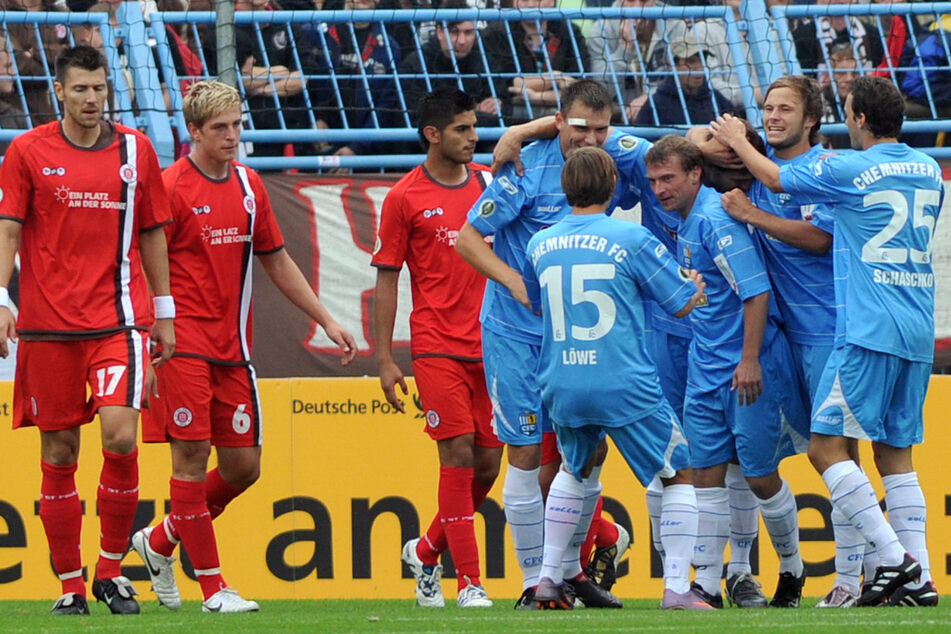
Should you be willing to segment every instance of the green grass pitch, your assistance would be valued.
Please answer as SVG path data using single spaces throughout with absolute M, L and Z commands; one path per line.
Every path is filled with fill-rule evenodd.
M 805 632 L 809 634 L 853 632 L 951 632 L 951 597 L 944 596 L 937 608 L 873 608 L 842 610 L 814 610 L 816 599 L 807 599 L 801 608 L 794 610 L 750 610 L 728 609 L 711 613 L 661 612 L 655 600 L 627 600 L 623 610 L 589 610 L 581 608 L 570 612 L 516 612 L 511 609 L 515 600 L 498 599 L 494 608 L 463 610 L 448 601 L 445 609 L 424 609 L 416 607 L 412 601 L 374 600 L 262 601 L 260 613 L 234 615 L 202 614 L 198 602 L 186 602 L 179 612 L 171 612 L 150 601 L 143 601 L 141 616 L 112 616 L 103 604 L 91 603 L 89 617 L 53 617 L 47 614 L 53 601 L 0 601 L 0 632 L 202 632 L 281 632 L 410 632 L 414 633 L 443 632 L 465 633 L 472 632 L 573 632 L 579 634 L 606 632 L 635 631 L 678 634 L 690 632 L 709 634 L 744 632 Z

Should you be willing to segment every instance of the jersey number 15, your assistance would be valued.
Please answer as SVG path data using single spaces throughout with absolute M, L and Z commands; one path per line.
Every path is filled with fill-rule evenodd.
M 575 264 L 570 268 L 570 299 L 572 305 L 587 303 L 593 304 L 599 313 L 595 324 L 591 326 L 579 326 L 571 323 L 571 339 L 582 341 L 593 341 L 601 338 L 608 334 L 614 325 L 617 312 L 616 304 L 610 295 L 602 291 L 584 288 L 587 280 L 613 280 L 616 272 L 615 264 Z M 555 341 L 566 341 L 566 319 L 563 288 L 563 266 L 555 265 L 545 269 L 539 277 L 540 286 L 547 289 L 548 313 Z

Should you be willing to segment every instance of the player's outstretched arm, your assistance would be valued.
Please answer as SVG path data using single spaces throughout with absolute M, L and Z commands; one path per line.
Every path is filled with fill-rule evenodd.
M 404 396 L 408 394 L 408 390 L 403 373 L 392 356 L 392 340 L 398 299 L 398 282 L 400 271 L 378 268 L 374 304 L 373 324 L 379 374 L 382 389 L 388 402 L 400 412 L 405 412 L 404 404 L 397 394 L 395 385 L 399 385 Z
M 672 316 L 678 318 L 682 318 L 689 314 L 704 298 L 704 293 L 706 285 L 702 275 L 696 269 L 690 269 L 686 272 L 695 285 L 696 289 L 694 294 L 685 306 Z
M 15 267 L 15 256 L 19 247 L 22 224 L 17 221 L 5 219 L 0 221 L 0 284 L 6 305 L 0 308 L 0 357 L 6 358 L 9 353 L 8 340 L 16 340 L 17 335 L 15 325 L 16 320 L 9 306 L 9 297 L 7 289 Z
M 721 195 L 721 205 L 730 216 L 739 221 L 750 224 L 782 242 L 807 252 L 819 254 L 827 253 L 832 246 L 833 236 L 805 220 L 795 220 L 781 217 L 757 208 L 741 189 L 734 189 Z
M 143 268 L 153 295 L 157 297 L 170 297 L 170 287 L 166 235 L 163 227 L 156 227 L 139 233 L 139 248 Z M 152 363 L 157 367 L 168 361 L 173 355 L 176 343 L 173 318 L 167 318 L 157 315 L 151 331 Z
M 276 252 L 259 255 L 258 258 L 268 276 L 279 290 L 294 304 L 320 325 L 328 336 L 343 352 L 341 365 L 348 365 L 355 356 L 357 349 L 353 336 L 336 322 L 319 300 L 299 268 L 283 247 Z
M 728 114 L 724 114 L 710 124 L 710 128 L 716 140 L 723 144 L 728 146 L 736 153 L 756 179 L 772 191 L 778 193 L 783 191 L 779 176 L 779 166 L 767 157 L 761 154 L 749 141 L 746 137 L 746 127 L 743 121 Z
M 493 174 L 497 174 L 501 167 L 510 162 L 514 163 L 516 172 L 520 176 L 524 175 L 524 171 L 520 156 L 523 142 L 531 138 L 552 138 L 557 135 L 554 116 L 547 116 L 525 123 L 509 127 L 498 140 L 494 149 L 491 170 Z
M 731 391 L 737 391 L 739 406 L 752 405 L 762 393 L 762 372 L 759 360 L 759 356 L 764 336 L 768 314 L 769 298 L 769 291 L 746 299 L 743 304 L 744 314 L 744 339 L 741 360 L 735 370 L 731 387 Z
M 478 230 L 466 222 L 460 230 L 455 247 L 460 256 L 481 274 L 506 287 L 512 295 L 514 299 L 531 310 L 531 306 L 522 275 L 499 258 Z

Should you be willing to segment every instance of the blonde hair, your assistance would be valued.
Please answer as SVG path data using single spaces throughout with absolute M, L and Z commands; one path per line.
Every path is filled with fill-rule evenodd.
M 236 109 L 241 112 L 243 102 L 239 93 L 234 87 L 216 80 L 203 80 L 192 85 L 183 101 L 183 115 L 187 124 L 193 124 L 199 128 L 210 119 L 224 112 Z

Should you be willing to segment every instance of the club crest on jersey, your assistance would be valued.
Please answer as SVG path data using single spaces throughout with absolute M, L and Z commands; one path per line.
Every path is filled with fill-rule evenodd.
M 121 166 L 119 170 L 119 175 L 122 181 L 127 184 L 131 184 L 135 182 L 137 178 L 137 172 L 136 167 L 128 163 Z
M 487 199 L 480 204 L 479 211 L 479 215 L 484 218 L 488 217 L 495 213 L 496 209 L 496 205 L 495 201 L 491 199 Z
M 247 213 L 251 214 L 255 213 L 256 209 L 256 202 L 254 197 L 250 195 L 244 196 L 243 205 Z
M 502 176 L 497 179 L 497 181 L 504 191 L 511 195 L 516 195 L 518 192 L 518 188 L 507 176 Z
M 692 250 L 688 247 L 684 247 L 683 252 L 684 264 L 687 268 L 692 267 Z
M 624 135 L 618 141 L 619 148 L 625 151 L 630 151 L 637 147 L 638 141 L 635 137 Z
M 180 407 L 173 412 L 173 422 L 179 427 L 186 427 L 190 425 L 193 419 L 193 414 L 187 407 Z
M 520 433 L 527 436 L 530 436 L 535 434 L 537 427 L 537 414 L 533 412 L 526 412 L 526 413 L 518 417 L 519 423 Z
M 808 204 L 800 206 L 800 213 L 803 220 L 810 221 L 813 219 L 814 215 L 815 204 Z
M 438 413 L 434 410 L 430 409 L 425 412 L 425 418 L 428 426 L 434 429 L 438 427 L 440 423 L 440 418 Z

